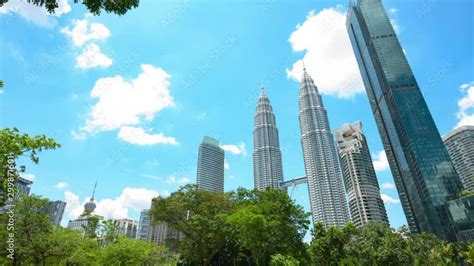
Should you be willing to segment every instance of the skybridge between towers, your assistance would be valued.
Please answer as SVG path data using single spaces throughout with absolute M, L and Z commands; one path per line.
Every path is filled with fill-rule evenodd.
M 300 176 L 302 177 L 297 177 L 290 180 L 280 182 L 279 186 L 280 186 L 281 189 L 286 189 L 290 187 L 292 188 L 290 195 L 291 198 L 293 195 L 294 189 L 295 191 L 296 186 L 307 183 L 307 177 L 305 176 Z

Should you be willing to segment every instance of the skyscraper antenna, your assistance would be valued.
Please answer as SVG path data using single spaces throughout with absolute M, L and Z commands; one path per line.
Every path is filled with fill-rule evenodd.
M 260 87 L 262 90 L 264 87 L 264 85 L 263 78 L 261 78 Z
M 94 201 L 95 192 L 96 190 L 97 181 L 96 179 L 95 183 L 92 195 L 91 200 L 92 201 Z
M 304 59 L 302 59 L 303 70 L 305 71 L 306 69 L 304 61 Z

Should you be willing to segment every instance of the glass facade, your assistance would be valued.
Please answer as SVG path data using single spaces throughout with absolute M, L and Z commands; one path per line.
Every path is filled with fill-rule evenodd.
M 455 229 L 458 240 L 463 241 L 469 241 L 474 240 L 474 195 L 470 196 L 451 201 L 449 201 L 446 205 L 449 215 L 449 219 L 452 225 Z
M 348 11 L 347 26 L 348 32 L 380 134 L 406 217 L 411 231 L 428 231 L 444 239 L 451 240 L 455 238 L 453 228 L 448 224 L 444 204 L 458 195 L 461 189 L 461 184 L 445 147 L 423 97 L 390 21 L 380 0 L 360 0 L 355 4 L 351 4 Z

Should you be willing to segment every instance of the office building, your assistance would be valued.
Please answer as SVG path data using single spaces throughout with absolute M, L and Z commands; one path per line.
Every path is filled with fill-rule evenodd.
M 282 158 L 279 143 L 279 137 L 274 112 L 273 114 L 272 106 L 263 86 L 262 85 L 254 119 L 253 141 L 254 145 L 253 158 L 254 180 L 254 186 L 256 189 L 279 188 L 283 178 Z
M 299 116 L 301 132 L 301 141 L 302 145 L 304 162 L 310 198 L 310 203 L 313 223 L 321 222 L 325 227 L 334 226 L 343 227 L 349 220 L 349 214 L 343 182 L 333 137 L 329 125 L 327 113 L 323 105 L 322 99 L 315 84 L 304 68 L 304 72 L 300 87 L 299 98 Z
M 20 177 L 19 176 L 16 182 L 16 191 L 15 198 L 18 198 L 24 196 L 28 196 L 30 192 L 31 186 L 33 182 L 27 179 Z
M 199 149 L 197 171 L 197 184 L 199 189 L 204 190 L 215 192 L 224 192 L 224 151 L 219 145 L 219 141 L 210 137 L 205 136 L 203 141 L 200 145 Z
M 140 216 L 138 224 L 137 235 L 136 237 L 137 239 L 146 241 L 148 239 L 148 235 L 150 224 L 150 222 L 149 209 L 145 209 L 140 212 Z
M 66 206 L 66 202 L 58 200 L 54 201 L 52 201 L 48 202 L 47 209 L 47 214 L 50 218 L 53 225 L 59 226 L 61 223 Z
M 380 0 L 360 0 L 355 3 L 350 3 L 346 24 L 350 39 L 382 141 L 410 230 L 414 232 L 424 231 L 432 233 L 443 239 L 454 240 L 453 228 L 449 225 L 444 206 L 447 201 L 455 198 L 461 190 L 461 183 L 454 169 L 453 165 L 425 101 L 387 14 Z

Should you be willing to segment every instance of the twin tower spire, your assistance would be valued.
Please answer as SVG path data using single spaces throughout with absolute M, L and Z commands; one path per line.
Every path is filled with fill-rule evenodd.
M 331 131 L 329 125 L 327 114 L 317 88 L 308 73 L 303 68 L 303 75 L 300 86 L 299 101 L 299 117 L 301 133 L 301 141 L 309 193 L 313 223 L 320 222 L 327 226 L 344 226 L 349 220 L 349 213 L 345 196 L 343 180 Z M 256 110 L 254 122 L 254 150 L 253 154 L 254 170 L 254 183 L 256 189 L 279 188 L 283 180 L 282 158 L 279 143 L 278 131 L 273 110 L 265 90 L 262 86 Z

